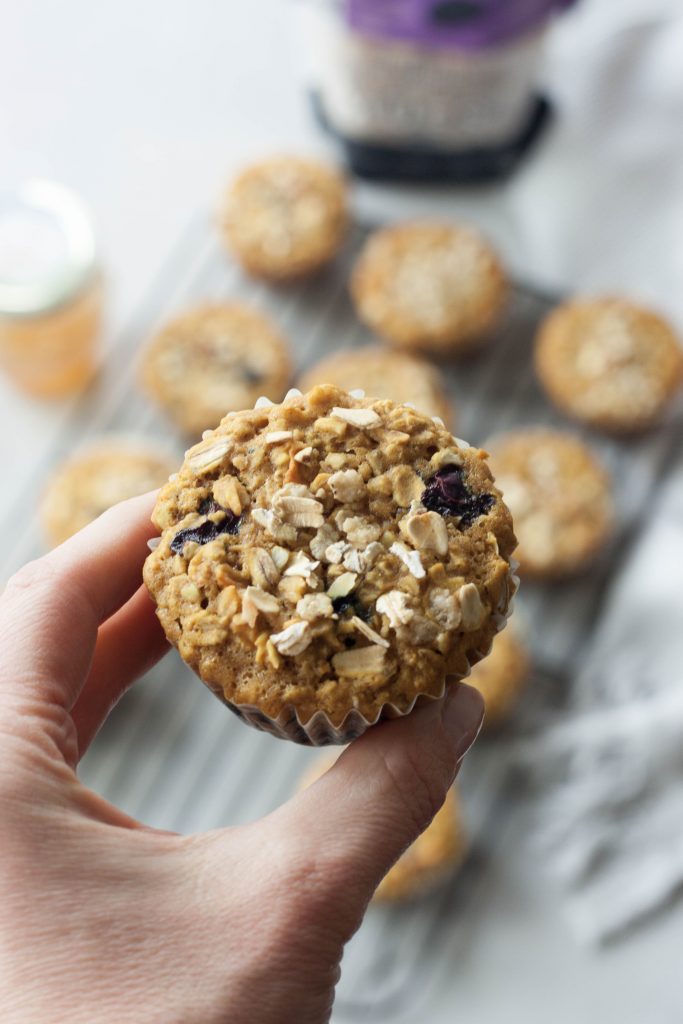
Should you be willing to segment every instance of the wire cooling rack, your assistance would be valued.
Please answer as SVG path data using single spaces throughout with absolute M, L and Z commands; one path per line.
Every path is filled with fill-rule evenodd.
M 248 729 L 221 706 L 172 653 L 125 697 L 102 730 L 80 769 L 85 782 L 132 815 L 154 826 L 185 832 L 250 821 L 284 802 L 315 753 Z M 368 343 L 369 336 L 352 312 L 346 289 L 347 273 L 368 229 L 357 228 L 336 265 L 309 282 L 277 289 L 246 279 L 229 259 L 203 216 L 190 223 L 130 324 L 116 338 L 98 384 L 75 403 L 25 485 L 17 489 L 2 515 L 0 579 L 43 550 L 38 523 L 25 517 L 53 466 L 87 440 L 112 433 L 148 437 L 181 453 L 184 442 L 136 388 L 137 357 L 141 343 L 172 314 L 193 303 L 239 297 L 269 312 L 291 341 L 298 371 L 332 350 Z M 502 841 L 516 804 L 507 760 L 495 739 L 480 743 L 469 756 L 459 782 L 474 850 L 460 875 L 438 893 L 415 904 L 397 908 L 373 908 L 346 951 L 334 1021 L 400 1021 L 424 1012 L 424 1000 L 456 973 L 476 918 L 477 893 L 487 884 L 487 850 Z M 591 437 L 590 442 L 613 474 L 620 525 L 612 546 L 584 576 L 559 587 L 525 584 L 518 599 L 536 666 L 528 699 L 516 719 L 522 729 L 532 728 L 538 708 L 562 700 L 588 646 L 620 548 L 644 515 L 678 433 L 674 418 L 659 431 L 627 444 Z M 528 287 L 515 287 L 509 314 L 493 346 L 443 370 L 458 411 L 457 433 L 476 443 L 516 425 L 562 423 L 538 391 L 529 361 L 534 328 L 555 300 Z

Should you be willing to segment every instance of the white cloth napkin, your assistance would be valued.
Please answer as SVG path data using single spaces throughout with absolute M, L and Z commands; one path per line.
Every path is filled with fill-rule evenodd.
M 518 751 L 526 768 L 543 787 L 537 810 L 537 842 L 546 854 L 550 869 L 564 888 L 566 910 L 579 938 L 593 942 L 608 940 L 659 908 L 683 887 L 683 457 L 648 519 L 648 525 L 606 597 L 606 611 L 572 692 L 569 708 Z

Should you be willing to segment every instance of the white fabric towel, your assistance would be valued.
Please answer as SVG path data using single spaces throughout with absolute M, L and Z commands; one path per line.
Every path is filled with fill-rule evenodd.
M 536 840 L 549 855 L 550 868 L 565 889 L 567 913 L 579 937 L 592 943 L 610 939 L 666 903 L 683 885 L 683 458 L 653 509 L 648 524 L 605 599 L 606 611 L 572 692 L 569 708 L 530 740 L 519 744 L 516 751 L 533 778 L 542 783 Z

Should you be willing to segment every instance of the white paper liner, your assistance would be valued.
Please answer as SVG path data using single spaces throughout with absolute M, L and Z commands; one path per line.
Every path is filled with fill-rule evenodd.
M 407 709 L 402 711 L 389 702 L 381 707 L 374 719 L 368 720 L 356 709 L 350 710 L 341 724 L 335 727 L 324 711 L 318 711 L 304 724 L 299 719 L 297 709 L 288 704 L 275 719 L 271 718 L 255 705 L 241 704 L 225 701 L 227 707 L 247 724 L 256 729 L 269 733 L 278 738 L 309 746 L 344 745 L 361 736 L 366 730 L 382 721 L 402 717 L 411 713 L 418 704 L 443 698 L 447 686 L 468 676 L 473 665 L 490 653 L 493 637 L 485 649 L 476 651 L 477 657 L 472 659 L 465 674 L 459 677 L 449 676 L 444 682 L 440 692 L 436 695 L 418 694 Z M 491 615 L 496 629 L 495 636 L 504 628 L 513 610 L 514 598 L 519 586 L 519 578 L 514 571 L 519 567 L 517 561 L 511 558 L 506 596 L 500 601 L 505 612 L 497 611 Z

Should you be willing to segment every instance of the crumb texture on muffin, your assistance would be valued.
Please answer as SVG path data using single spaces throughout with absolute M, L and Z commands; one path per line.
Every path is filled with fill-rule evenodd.
M 398 346 L 446 353 L 469 349 L 486 338 L 499 320 L 508 294 L 506 276 L 496 253 L 480 235 L 470 228 L 430 222 L 413 222 L 381 229 L 369 237 L 354 268 L 351 285 L 352 296 L 359 316 L 376 333 Z
M 209 304 L 184 312 L 164 326 L 148 345 L 142 360 L 142 383 L 145 390 L 185 432 L 197 435 L 205 429 L 214 428 L 227 412 L 251 407 L 261 394 L 278 401 L 285 391 L 291 375 L 291 363 L 287 345 L 280 333 L 265 315 L 242 304 L 230 303 L 222 305 Z
M 335 169 L 315 160 L 280 155 L 248 166 L 232 184 L 226 195 L 220 219 L 224 238 L 235 255 L 250 274 L 278 281 L 305 276 L 317 270 L 333 258 L 344 240 L 348 219 L 345 181 Z
M 480 451 L 457 442 L 443 426 L 415 410 L 384 400 L 355 398 L 332 386 L 317 386 L 304 396 L 294 392 L 279 406 L 259 402 L 256 409 L 232 414 L 188 453 L 178 476 L 162 490 L 154 515 L 162 540 L 145 564 L 145 578 L 168 638 L 214 692 L 229 703 L 254 705 L 272 719 L 292 706 L 303 723 L 321 709 L 336 726 L 354 709 L 373 722 L 387 703 L 406 712 L 419 694 L 440 695 L 446 677 L 460 677 L 489 650 L 493 635 L 502 627 L 514 588 L 509 560 L 515 543 L 510 516 Z
M 519 546 L 516 552 L 524 575 L 541 577 L 560 577 L 584 569 L 611 537 L 615 519 L 610 480 L 591 450 L 579 439 L 565 432 L 539 428 L 529 428 L 513 431 L 490 442 L 490 464 L 496 480 L 513 515 Z
M 325 358 L 307 370 L 300 379 L 299 385 L 304 391 L 318 384 L 330 384 L 347 391 L 363 389 L 368 396 L 390 399 L 398 404 L 412 403 L 421 412 L 441 418 L 450 429 L 454 426 L 455 415 L 451 403 L 446 395 L 443 380 L 437 367 L 423 359 L 410 354 L 376 346 L 368 346 L 360 348 L 337 352 Z
M 541 383 L 551 400 L 564 412 L 597 428 L 618 433 L 643 430 L 655 424 L 679 389 L 683 380 L 683 350 L 671 326 L 660 315 L 620 298 L 574 299 L 554 309 L 540 326 L 535 348 L 535 367 Z

